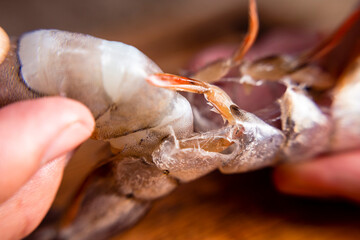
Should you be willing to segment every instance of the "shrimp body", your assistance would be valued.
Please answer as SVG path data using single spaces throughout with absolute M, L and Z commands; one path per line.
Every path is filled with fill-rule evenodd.
M 128 152 L 133 154 L 137 151 L 151 151 L 151 147 L 157 144 L 161 138 L 169 134 L 170 127 L 178 134 L 185 135 L 192 130 L 192 116 L 190 104 L 180 95 L 174 92 L 154 87 L 146 83 L 145 79 L 149 74 L 161 72 L 159 67 L 136 48 L 120 42 L 115 42 L 99 39 L 92 36 L 55 30 L 39 30 L 22 35 L 19 40 L 18 54 L 21 68 L 21 75 L 26 85 L 30 90 L 43 95 L 58 95 L 75 99 L 85 104 L 92 112 L 96 121 L 96 127 L 92 138 L 109 141 L 115 152 L 120 150 L 124 155 Z M 142 150 L 137 146 L 140 141 L 142 142 Z
M 13 41 L 4 61 L 0 64 L 0 104 L 3 106 L 16 101 L 41 97 L 57 95 L 78 100 L 88 107 L 96 120 L 96 125 L 91 138 L 98 140 L 85 143 L 89 148 L 85 155 L 72 159 L 73 165 L 86 164 L 91 165 L 83 177 L 65 173 L 64 182 L 70 182 L 70 187 L 65 193 L 69 198 L 54 210 L 61 213 L 54 226 L 58 226 L 60 220 L 61 230 L 53 231 L 54 235 L 43 235 L 41 230 L 33 234 L 35 239 L 60 237 L 66 239 L 74 239 L 104 238 L 111 235 L 109 228 L 122 229 L 132 224 L 145 213 L 149 206 L 149 201 L 162 196 L 173 190 L 177 184 L 172 178 L 168 177 L 151 162 L 151 154 L 164 138 L 172 134 L 186 138 L 193 130 L 193 117 L 190 104 L 185 98 L 176 92 L 151 86 L 144 80 L 149 75 L 162 72 L 155 63 L 134 47 L 118 42 L 109 41 L 82 34 L 55 30 L 38 30 L 21 35 L 18 41 Z M 91 228 L 84 228 L 83 225 L 91 225 Z M 59 196 L 65 195 L 60 189 Z M 77 169 L 74 173 L 82 172 Z

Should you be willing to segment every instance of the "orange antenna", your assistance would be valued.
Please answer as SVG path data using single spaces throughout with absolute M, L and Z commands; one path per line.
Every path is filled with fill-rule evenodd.
M 250 0 L 249 3 L 249 27 L 248 32 L 245 37 L 238 49 L 235 53 L 232 59 L 233 63 L 237 63 L 242 60 L 244 56 L 248 51 L 255 41 L 258 33 L 259 27 L 259 22 L 258 18 L 256 0 Z
M 312 50 L 301 57 L 297 65 L 297 67 L 302 66 L 307 63 L 318 59 L 322 57 L 328 53 L 335 47 L 337 46 L 351 28 L 360 18 L 360 6 L 354 13 L 347 18 L 343 24 L 332 34 Z
M 240 45 L 236 51 L 231 58 L 227 58 L 220 61 L 217 61 L 210 64 L 201 69 L 192 76 L 194 78 L 200 80 L 205 81 L 209 83 L 217 81 L 227 74 L 230 70 L 232 68 L 242 63 L 243 58 L 255 41 L 258 33 L 259 26 L 257 12 L 256 0 L 249 0 L 249 27 L 248 32 Z

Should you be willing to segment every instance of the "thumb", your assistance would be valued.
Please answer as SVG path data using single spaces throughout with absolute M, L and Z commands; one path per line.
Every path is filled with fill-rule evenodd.
M 5 201 L 30 179 L 39 168 L 52 160 L 64 155 L 75 148 L 90 136 L 94 126 L 94 121 L 91 114 L 88 109 L 81 104 L 75 101 L 59 97 L 49 97 L 40 99 L 25 101 L 9 105 L 0 110 L 0 145 L 2 149 L 0 153 L 0 203 Z

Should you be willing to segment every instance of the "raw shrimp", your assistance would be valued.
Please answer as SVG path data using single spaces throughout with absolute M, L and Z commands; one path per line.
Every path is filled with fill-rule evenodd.
M 37 239 L 105 239 L 133 224 L 146 212 L 152 200 L 168 194 L 180 183 L 190 181 L 217 169 L 224 173 L 239 173 L 272 165 L 282 161 L 296 161 L 310 158 L 320 153 L 360 147 L 359 90 L 359 49 L 346 56 L 347 71 L 343 65 L 334 70 L 326 69 L 326 64 L 334 52 L 341 48 L 341 44 L 353 31 L 358 40 L 359 9 L 354 13 L 334 34 L 312 50 L 299 56 L 271 56 L 251 62 L 244 61 L 244 56 L 255 41 L 259 26 L 255 0 L 249 0 L 249 33 L 232 57 L 209 64 L 189 77 L 184 77 L 163 73 L 158 66 L 136 49 L 123 43 L 111 42 L 85 35 L 54 30 L 40 30 L 28 33 L 20 37 L 18 43 L 14 41 L 6 59 L 0 66 L 0 101 L 2 106 L 20 100 L 51 95 L 59 95 L 76 99 L 88 106 L 96 120 L 96 128 L 91 138 L 109 143 L 96 148 L 96 154 L 88 159 L 95 158 L 95 163 L 68 204 L 60 209 L 57 220 L 45 225 L 31 236 Z M 271 122 L 255 112 L 251 113 L 240 108 L 224 90 L 211 83 L 224 81 L 233 87 L 246 86 L 250 92 L 259 86 L 270 87 L 278 93 L 272 103 L 279 114 Z M 203 131 L 197 130 L 213 120 L 204 115 L 193 116 L 192 111 L 197 112 L 196 103 L 188 101 L 173 90 L 203 94 L 206 100 L 227 124 Z M 230 75 L 234 81 L 226 81 Z M 194 130 L 193 125 L 201 127 Z

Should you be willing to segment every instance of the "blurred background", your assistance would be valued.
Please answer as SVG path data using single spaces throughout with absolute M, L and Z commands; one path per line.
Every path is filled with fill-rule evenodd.
M 165 71 L 177 72 L 194 53 L 203 48 L 215 43 L 238 43 L 247 26 L 247 0 L 154 0 L 64 0 L 60 1 L 38 0 L 25 1 L 21 0 L 0 0 L 0 24 L 10 35 L 17 36 L 26 31 L 42 28 L 50 28 L 85 33 L 112 40 L 121 41 L 136 46 L 157 62 Z M 300 0 L 296 1 L 278 0 L 259 0 L 258 5 L 262 32 L 274 27 L 281 28 L 295 28 L 327 32 L 342 21 L 354 7 L 359 0 Z
M 360 239 L 360 210 L 358 206 L 344 202 L 317 200 L 285 196 L 276 191 L 271 182 L 271 169 L 266 169 L 250 173 L 226 176 L 216 172 L 196 181 L 181 186 L 167 197 L 156 202 L 149 214 L 136 226 L 115 238 L 116 239 L 275 239 Z M 85 33 L 110 40 L 119 41 L 136 46 L 151 58 L 166 72 L 178 73 L 196 53 L 210 46 L 218 44 L 238 44 L 247 29 L 247 0 L 69 0 L 56 1 L 44 0 L 24 1 L 20 0 L 0 0 L 0 25 L 12 36 L 18 36 L 23 32 L 43 28 L 50 28 Z M 258 0 L 260 23 L 260 37 L 273 29 L 287 29 L 311 32 L 327 33 L 340 24 L 359 2 L 358 0 L 292 0 Z M 71 172 L 68 177 L 77 172 Z

